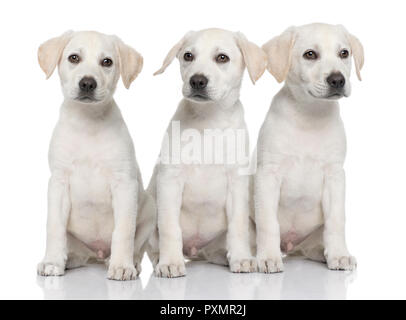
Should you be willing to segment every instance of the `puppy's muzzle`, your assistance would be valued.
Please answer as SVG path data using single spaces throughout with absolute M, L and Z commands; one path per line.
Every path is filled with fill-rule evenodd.
M 329 92 L 329 97 L 335 97 L 342 96 L 343 94 L 344 89 L 346 81 L 345 78 L 342 73 L 338 72 L 334 72 L 328 76 L 326 80 L 328 84 L 330 89 Z
M 190 78 L 189 83 L 192 90 L 190 97 L 191 98 L 198 100 L 207 100 L 208 98 L 207 94 L 206 89 L 207 86 L 209 81 L 208 78 L 203 75 L 199 74 L 195 74 Z
M 94 96 L 94 92 L 97 87 L 97 83 L 95 79 L 92 77 L 84 77 L 80 80 L 79 85 L 79 87 L 80 91 L 78 99 L 85 102 L 88 101 L 93 101 L 95 100 Z

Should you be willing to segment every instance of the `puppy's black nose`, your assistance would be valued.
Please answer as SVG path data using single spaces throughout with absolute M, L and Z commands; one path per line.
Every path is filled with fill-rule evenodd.
M 93 92 L 96 88 L 97 87 L 97 83 L 95 79 L 91 77 L 83 77 L 79 83 L 80 90 L 83 92 L 89 93 Z
M 200 90 L 205 89 L 208 83 L 208 79 L 203 75 L 193 75 L 190 79 L 190 85 L 193 89 L 198 90 Z
M 327 82 L 331 88 L 338 89 L 340 89 L 344 87 L 345 83 L 345 79 L 343 75 L 339 72 L 335 72 L 337 73 L 333 73 L 327 78 Z

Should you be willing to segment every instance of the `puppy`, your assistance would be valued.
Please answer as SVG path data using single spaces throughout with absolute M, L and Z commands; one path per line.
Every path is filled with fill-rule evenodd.
M 259 47 L 249 41 L 241 34 L 219 29 L 208 29 L 200 31 L 187 33 L 169 52 L 163 63 L 163 67 L 154 74 L 161 74 L 176 56 L 179 60 L 183 86 L 183 99 L 171 121 L 160 154 L 160 161 L 156 167 L 148 189 L 157 201 L 159 238 L 157 230 L 151 241 L 150 257 L 154 264 L 156 275 L 162 277 L 177 277 L 185 275 L 184 256 L 190 259 L 205 259 L 211 262 L 230 266 L 232 272 L 251 272 L 256 270 L 256 262 L 252 255 L 249 238 L 248 176 L 239 172 L 249 161 L 241 158 L 231 162 L 227 155 L 234 154 L 239 148 L 248 153 L 247 131 L 242 107 L 239 97 L 243 74 L 246 65 L 253 84 L 260 78 L 266 67 L 266 55 Z M 225 143 L 213 148 L 206 142 L 211 138 Z M 234 138 L 241 134 L 244 139 L 223 139 L 228 134 Z M 191 148 L 190 137 L 193 141 L 195 149 Z M 191 159 L 183 156 L 192 153 Z M 212 155 L 219 161 L 212 161 Z
M 62 276 L 66 269 L 79 267 L 92 260 L 105 260 L 109 258 L 108 278 L 116 280 L 133 280 L 140 273 L 140 264 L 144 248 L 153 226 L 153 200 L 144 190 L 134 151 L 133 143 L 125 123 L 115 102 L 113 96 L 120 74 L 127 90 L 142 68 L 143 60 L 140 54 L 125 44 L 117 37 L 94 32 L 68 32 L 59 37 L 51 39 L 40 46 L 38 53 L 39 63 L 48 79 L 58 65 L 64 99 L 60 112 L 60 117 L 53 134 L 49 151 L 49 162 L 52 175 L 49 181 L 48 202 L 47 239 L 45 257 L 38 267 L 38 274 L 45 276 Z
M 313 24 L 300 27 L 291 27 L 279 36 L 269 41 L 262 47 L 268 56 L 268 69 L 278 82 L 285 81 L 285 85 L 274 98 L 259 135 L 257 151 L 257 171 L 255 177 L 255 215 L 257 230 L 257 253 L 259 270 L 266 273 L 281 272 L 283 268 L 281 251 L 287 254 L 301 254 L 313 260 L 327 262 L 328 268 L 335 270 L 353 270 L 356 266 L 356 260 L 348 251 L 345 239 L 345 176 L 343 167 L 346 151 L 346 139 L 338 102 L 340 98 L 349 96 L 351 92 L 350 80 L 351 58 L 353 56 L 358 77 L 361 81 L 360 71 L 364 62 L 363 47 L 358 39 L 346 31 L 344 27 L 324 24 Z

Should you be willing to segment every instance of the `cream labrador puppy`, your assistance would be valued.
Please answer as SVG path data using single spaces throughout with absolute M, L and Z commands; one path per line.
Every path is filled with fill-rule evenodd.
M 125 44 L 117 37 L 94 32 L 67 32 L 61 36 L 49 40 L 40 46 L 38 53 L 39 63 L 48 79 L 58 65 L 64 100 L 60 112 L 60 117 L 53 134 L 49 151 L 49 162 L 52 175 L 49 181 L 47 235 L 45 259 L 38 265 L 38 274 L 45 276 L 62 276 L 66 269 L 82 266 L 91 259 L 104 261 L 109 258 L 108 278 L 116 280 L 134 280 L 140 271 L 140 264 L 146 242 L 154 225 L 153 208 L 153 200 L 144 190 L 134 151 L 133 143 L 120 111 L 113 98 L 114 93 L 120 74 L 127 89 L 142 69 L 143 60 L 140 54 Z
M 184 256 L 190 259 L 206 259 L 212 262 L 230 266 L 232 272 L 251 272 L 256 270 L 256 262 L 250 247 L 249 234 L 248 177 L 242 172 L 250 157 L 232 157 L 239 149 L 243 153 L 248 153 L 248 137 L 242 104 L 239 99 L 240 88 L 246 65 L 252 82 L 258 80 L 266 68 L 266 55 L 260 48 L 246 39 L 242 34 L 219 29 L 209 29 L 195 32 L 189 32 L 171 49 L 157 74 L 162 73 L 176 56 L 179 60 L 183 86 L 183 97 L 168 128 L 160 154 L 160 161 L 156 167 L 148 190 L 157 200 L 159 240 L 157 230 L 151 240 L 152 248 L 149 253 L 155 267 L 156 275 L 162 277 L 177 277 L 185 275 Z M 216 140 L 216 145 L 210 145 L 209 141 Z
M 314 260 L 327 262 L 328 268 L 336 270 L 353 270 L 356 266 L 356 260 L 348 251 L 345 239 L 345 176 L 343 167 L 346 151 L 346 140 L 344 128 L 340 115 L 338 99 L 349 96 L 351 92 L 350 80 L 351 58 L 353 56 L 358 77 L 361 81 L 360 71 L 364 62 L 363 47 L 358 39 L 346 31 L 344 27 L 324 24 L 312 24 L 299 27 L 292 27 L 262 46 L 268 57 L 268 69 L 278 82 L 285 81 L 285 85 L 274 98 L 259 135 L 257 150 L 257 171 L 255 177 L 255 215 L 257 230 L 257 254 L 259 271 L 267 273 L 280 272 L 283 268 L 281 251 L 288 254 L 301 254 Z

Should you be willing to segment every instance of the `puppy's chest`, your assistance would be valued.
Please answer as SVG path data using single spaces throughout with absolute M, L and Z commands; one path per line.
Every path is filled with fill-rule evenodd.
M 113 168 L 115 164 L 119 162 L 120 157 L 125 157 L 126 153 L 122 147 L 123 143 L 113 136 L 100 134 L 95 135 L 80 133 L 76 133 L 71 131 L 60 130 L 54 137 L 50 147 L 50 161 L 51 169 L 56 168 L 61 168 L 71 172 L 78 171 L 85 175 L 87 169 L 89 173 L 98 173 L 107 174 L 108 170 Z
M 185 209 L 193 211 L 197 207 L 203 207 L 206 213 L 214 212 L 225 205 L 227 193 L 227 175 L 226 168 L 221 165 L 191 165 L 184 168 L 185 179 L 182 204 Z
M 69 192 L 71 204 L 71 209 L 68 226 L 68 231 L 75 237 L 84 243 L 101 258 L 109 257 L 110 251 L 111 235 L 113 231 L 114 221 L 112 203 L 111 185 L 115 170 L 114 167 L 117 160 L 116 151 L 109 140 L 101 136 L 89 137 L 85 135 L 73 135 L 69 139 L 65 139 L 58 144 L 54 144 L 53 166 L 57 167 L 60 166 L 68 173 L 69 179 Z
M 106 212 L 110 210 L 111 204 L 111 196 L 110 187 L 113 175 L 117 165 L 121 163 L 117 154 L 117 147 L 114 146 L 114 140 L 102 135 L 89 135 L 71 132 L 68 136 L 66 131 L 60 131 L 54 139 L 51 145 L 50 156 L 50 160 L 51 170 L 61 170 L 67 173 L 69 180 L 70 195 L 72 204 L 72 210 L 80 215 L 86 212 L 86 215 L 91 212 Z
M 280 193 L 278 215 L 278 219 L 280 226 L 282 249 L 287 252 L 293 249 L 294 246 L 301 242 L 304 238 L 318 227 L 323 224 L 323 217 L 321 208 L 324 184 L 324 173 L 323 162 L 309 157 L 299 158 L 292 157 L 288 159 L 289 165 L 287 166 L 285 174 L 282 179 Z
M 112 218 L 111 187 L 113 172 L 112 162 L 103 146 L 98 145 L 95 140 L 90 139 L 77 142 L 75 150 L 71 150 L 71 155 L 68 168 L 69 176 L 70 195 L 72 206 L 71 218 L 70 225 L 73 230 L 80 229 L 80 226 L 89 223 L 89 228 L 102 230 L 101 225 L 109 225 Z M 98 234 L 98 231 L 93 232 Z
M 184 189 L 182 197 L 182 203 L 180 221 L 183 238 L 183 247 L 185 255 L 192 257 L 202 248 L 227 229 L 226 207 L 227 197 L 227 178 L 224 166 L 201 166 L 199 167 L 188 168 L 188 175 L 185 181 Z
M 286 139 L 270 152 L 271 154 L 276 155 L 282 180 L 281 191 L 281 204 L 286 206 L 297 207 L 304 211 L 309 211 L 320 204 L 324 183 L 324 179 L 326 168 L 333 164 L 338 165 L 343 164 L 345 155 L 345 138 L 344 133 L 337 130 L 328 130 L 307 132 L 295 131 L 285 136 L 289 137 L 290 144 Z
M 324 179 L 324 162 L 320 160 L 308 156 L 306 157 L 289 157 L 285 159 L 285 166 L 282 179 L 281 186 L 280 205 L 285 207 L 298 208 L 302 211 L 310 211 L 320 203 L 322 194 Z

